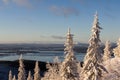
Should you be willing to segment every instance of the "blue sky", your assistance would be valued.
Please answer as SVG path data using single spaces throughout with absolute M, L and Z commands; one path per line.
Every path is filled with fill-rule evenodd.
M 34 42 L 44 42 L 42 43 L 51 42 L 64 42 L 68 27 L 70 27 L 71 31 L 74 35 L 74 41 L 77 42 L 88 42 L 91 33 L 91 29 L 94 17 L 95 12 L 97 11 L 98 13 L 100 25 L 103 29 L 100 36 L 103 43 L 107 40 L 111 40 L 109 41 L 113 42 L 117 41 L 120 36 L 120 10 L 119 6 L 120 2 L 119 0 L 0 0 L 0 43 L 9 43 Z

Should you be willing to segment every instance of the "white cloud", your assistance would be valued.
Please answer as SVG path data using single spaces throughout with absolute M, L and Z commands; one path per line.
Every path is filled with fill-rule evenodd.
M 20 6 L 31 7 L 31 5 L 29 1 L 30 0 L 12 0 L 12 2 Z
M 30 0 L 2 0 L 5 5 L 7 5 L 12 2 L 13 3 L 19 6 L 30 7 L 31 7 L 31 5 Z
M 51 6 L 50 8 L 50 12 L 51 10 L 54 14 L 58 15 L 62 15 L 66 17 L 71 16 L 69 15 L 74 15 L 78 16 L 79 15 L 79 11 L 75 8 L 71 7 L 61 7 L 55 6 Z
M 4 4 L 7 4 L 5 5 L 9 4 L 9 1 L 11 0 L 2 0 Z

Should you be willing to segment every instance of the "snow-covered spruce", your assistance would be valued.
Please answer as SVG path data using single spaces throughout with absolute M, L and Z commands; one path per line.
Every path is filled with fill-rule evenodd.
M 87 54 L 85 56 L 84 61 L 84 65 L 81 73 L 82 77 L 81 75 L 81 80 L 101 80 L 102 74 L 102 70 L 107 70 L 99 63 L 102 61 L 102 57 L 100 47 L 100 43 L 101 41 L 99 35 L 100 37 L 100 29 L 102 29 L 99 25 L 98 19 L 98 15 L 96 12 L 93 25 L 92 30 L 92 35 L 89 41 L 89 46 L 87 50 Z
M 10 69 L 9 74 L 9 79 L 7 80 L 12 80 L 12 71 Z
M 34 80 L 41 80 L 40 71 L 39 64 L 37 60 L 36 62 L 34 72 Z
M 120 57 L 120 37 L 117 43 L 117 47 L 114 49 L 113 50 L 114 56 L 116 57 Z
M 24 65 L 22 57 L 22 54 L 19 59 L 19 65 L 18 72 L 19 70 L 18 76 L 18 80 L 26 80 L 26 76 L 25 72 Z
M 65 55 L 66 53 L 65 58 L 60 67 L 60 74 L 61 72 L 60 76 L 63 78 L 60 80 L 79 80 L 79 76 L 77 64 L 78 62 L 76 59 L 75 54 L 74 56 L 73 46 L 74 48 L 73 41 L 73 36 L 70 32 L 70 28 L 68 31 L 66 40 L 65 45 L 65 50 L 64 48 L 65 52 Z
M 14 75 L 12 80 L 16 80 L 16 79 L 15 75 Z
M 52 75 L 53 73 L 53 69 L 49 62 L 47 62 L 46 67 L 48 70 L 49 71 L 46 71 L 43 78 L 41 79 L 44 80 L 50 80 L 53 76 Z
M 29 71 L 28 75 L 27 80 L 33 80 L 31 73 L 31 71 Z
M 46 67 L 48 70 L 49 71 L 46 71 L 43 78 L 41 79 L 44 80 L 50 80 L 51 78 L 52 76 L 53 78 L 52 73 L 53 75 L 52 71 L 53 73 L 53 69 L 49 62 L 47 62 Z
M 103 61 L 105 61 L 111 59 L 111 54 L 112 54 L 111 50 L 111 46 L 109 41 L 106 41 L 105 47 L 104 50 Z
M 60 63 L 57 61 L 59 61 L 58 57 L 56 57 L 55 56 L 54 63 L 50 65 L 50 63 L 47 63 L 46 68 L 47 66 L 48 71 L 47 71 L 42 79 L 43 80 L 61 80 L 60 74 L 59 71 Z

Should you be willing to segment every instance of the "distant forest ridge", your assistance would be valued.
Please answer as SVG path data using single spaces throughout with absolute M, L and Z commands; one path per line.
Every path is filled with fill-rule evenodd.
M 64 51 L 64 44 L 38 44 L 30 43 L 32 44 L 28 43 L 30 44 L 20 43 L 22 44 L 19 43 L 17 44 L 0 44 L 0 53 L 19 53 L 17 54 L 26 53 L 38 53 L 40 51 Z M 88 49 L 88 44 L 86 43 L 77 43 L 79 44 L 75 44 L 74 47 L 74 51 L 78 53 L 86 53 L 87 47 Z M 111 48 L 117 47 L 116 46 L 116 43 L 111 43 L 111 47 L 112 46 Z M 104 48 L 104 44 L 102 44 L 101 47 L 102 50 Z

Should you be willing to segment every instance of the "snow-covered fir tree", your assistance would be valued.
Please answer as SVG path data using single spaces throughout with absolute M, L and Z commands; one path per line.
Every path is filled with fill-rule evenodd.
M 54 62 L 55 63 L 51 64 L 48 62 L 46 66 L 48 70 L 45 74 L 44 77 L 44 79 L 42 80 L 57 80 L 55 79 L 60 80 L 61 80 L 60 74 L 59 71 L 60 73 L 59 69 L 60 65 L 59 58 L 56 56 L 54 60 Z
M 59 73 L 58 64 L 51 64 L 51 66 L 48 62 L 47 67 L 48 71 L 46 72 L 43 80 L 57 80 L 55 79 L 60 80 L 61 80 Z
M 48 70 L 49 71 L 46 71 L 43 78 L 41 79 L 44 80 L 50 80 L 51 78 L 51 77 L 53 70 L 52 72 L 52 67 L 49 62 L 47 62 L 46 67 Z
M 12 80 L 12 71 L 10 69 L 9 74 L 9 79 L 7 80 Z
M 12 80 L 16 80 L 16 79 L 15 75 L 14 75 Z
M 39 64 L 37 60 L 35 64 L 34 75 L 34 80 L 41 80 L 40 71 Z
M 19 59 L 19 65 L 18 72 L 19 70 L 18 76 L 18 80 L 26 80 L 26 76 L 25 72 L 24 65 L 22 57 L 22 54 Z
M 98 15 L 96 12 L 93 25 L 92 30 L 92 35 L 89 41 L 89 46 L 87 50 L 87 54 L 85 56 L 84 60 L 84 64 L 81 74 L 82 75 L 81 80 L 101 80 L 102 75 L 102 71 L 103 69 L 106 70 L 100 63 L 102 60 L 101 52 L 100 47 L 100 41 L 101 43 L 100 39 L 99 35 L 100 37 L 100 29 L 102 29 L 99 25 L 98 19 Z
M 31 71 L 29 71 L 28 75 L 27 80 L 33 80 L 31 73 Z
M 111 48 L 110 41 L 106 41 L 105 47 L 104 50 L 103 61 L 105 61 L 111 58 L 111 53 L 112 55 L 111 50 Z
M 76 58 L 74 54 L 73 47 L 74 47 L 73 40 L 73 36 L 70 32 L 70 27 L 67 34 L 67 36 L 65 44 L 65 50 L 64 48 L 65 51 L 65 55 L 66 53 L 65 58 L 61 65 L 60 70 L 60 75 L 62 78 L 62 80 L 79 80 L 78 67 L 77 66 L 78 60 L 77 62 Z
M 117 43 L 117 47 L 113 49 L 114 56 L 116 57 L 120 57 L 120 37 Z

